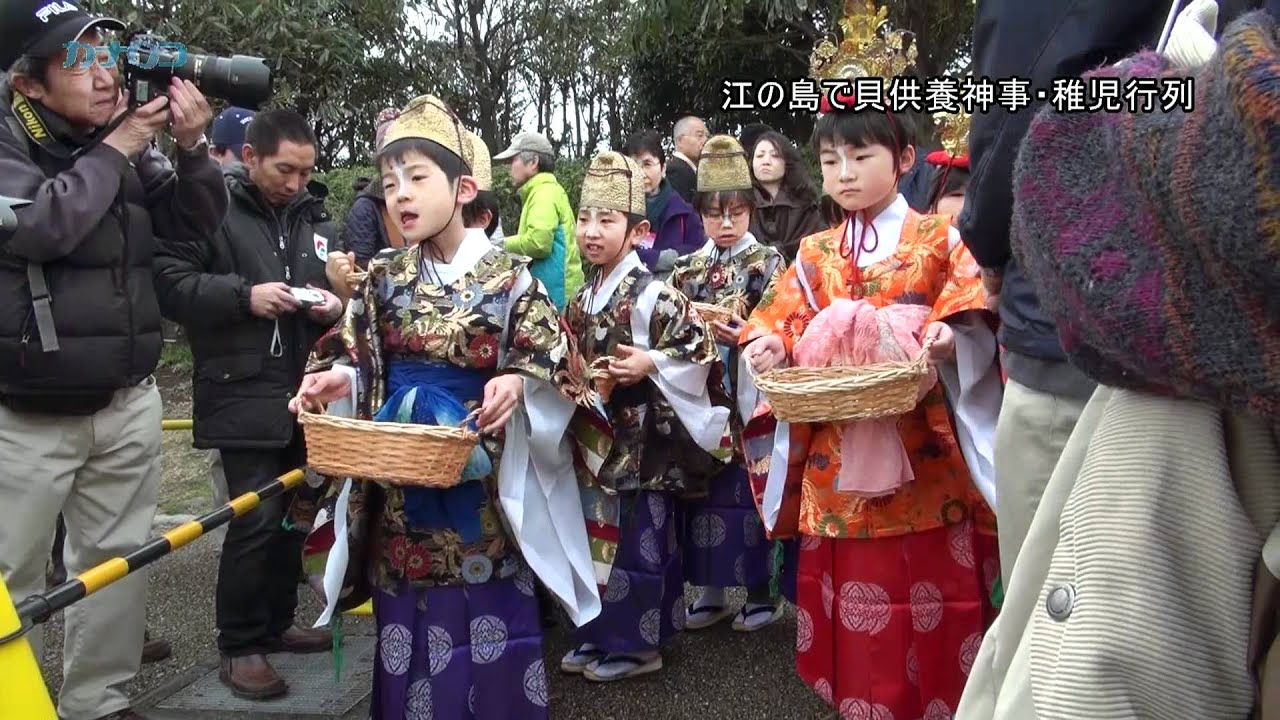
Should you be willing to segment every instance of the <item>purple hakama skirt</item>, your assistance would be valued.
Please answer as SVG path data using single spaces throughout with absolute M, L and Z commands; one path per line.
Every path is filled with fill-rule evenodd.
M 755 504 L 746 469 L 734 462 L 709 484 L 709 496 L 686 504 L 683 542 L 685 578 L 691 585 L 718 588 L 741 587 L 753 588 L 767 585 L 773 576 L 774 544 L 766 539 L 764 526 Z
M 374 588 L 373 604 L 379 639 L 375 662 L 370 720 L 429 720 L 436 718 L 479 720 L 545 720 L 548 716 L 548 691 L 543 658 L 539 606 L 534 591 L 534 576 L 526 567 L 514 576 L 483 583 L 415 590 L 406 588 L 396 597 Z
M 680 530 L 676 499 L 672 493 L 659 491 L 639 491 L 623 499 L 617 553 L 602 601 L 602 611 L 598 617 L 575 631 L 575 641 L 579 644 L 590 643 L 607 652 L 620 654 L 656 651 L 671 638 L 684 628 L 685 620 L 683 571 L 679 543 Z

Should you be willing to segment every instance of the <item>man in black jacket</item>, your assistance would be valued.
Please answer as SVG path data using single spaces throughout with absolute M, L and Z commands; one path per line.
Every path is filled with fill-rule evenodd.
M 1010 224 L 1013 201 L 1012 175 L 1017 150 L 1040 103 L 1011 114 L 997 105 L 989 113 L 973 115 L 969 141 L 972 174 L 959 224 L 961 235 L 982 268 L 990 306 L 999 308 L 1004 366 L 1009 377 L 996 435 L 995 454 L 1000 549 L 1003 578 L 1006 584 L 1047 481 L 1086 401 L 1094 391 L 1094 383 L 1067 362 L 1054 325 L 1041 309 L 1033 289 L 1010 254 Z M 1171 5 L 1170 0 L 1081 0 L 1058 3 L 1017 0 L 976 0 L 972 75 L 996 78 L 1020 77 L 1030 79 L 1033 99 L 1037 88 L 1052 89 L 1053 78 L 1075 76 L 1157 44 Z M 1260 2 L 1222 0 L 1219 16 L 1221 27 Z
M 337 238 L 322 201 L 306 188 L 315 162 L 315 138 L 305 118 L 289 109 L 258 113 L 248 127 L 243 165 L 233 165 L 224 172 L 231 199 L 225 222 L 210 244 L 170 243 L 163 247 L 156 264 L 156 283 L 163 312 L 184 326 L 194 355 L 193 430 L 195 448 L 220 450 L 231 498 L 253 490 L 305 462 L 303 435 L 287 405 L 300 382 L 309 353 L 318 338 L 338 320 L 342 304 L 328 289 L 325 268 L 330 242 Z M 282 526 L 292 493 L 265 500 L 258 509 L 231 522 L 225 539 L 219 571 L 216 616 L 223 680 L 238 696 L 259 699 L 285 694 L 288 686 L 264 657 L 271 652 L 323 652 L 332 646 L 329 632 L 294 626 L 304 535 Z M 321 300 L 311 307 L 299 298 L 294 289 L 318 289 Z
M 153 256 L 158 236 L 177 244 L 207 243 L 226 213 L 227 195 L 215 163 L 209 158 L 202 132 L 213 113 L 195 86 L 173 80 L 167 94 L 133 111 L 115 129 L 106 129 L 125 107 L 114 70 L 92 61 L 85 67 L 66 62 L 66 44 L 76 40 L 101 46 L 103 30 L 124 28 L 118 20 L 90 16 L 72 1 L 0 0 L 0 67 L 8 72 L 0 87 L 0 194 L 31 201 L 17 210 L 18 230 L 0 243 L 0 569 L 11 594 L 19 599 L 44 589 L 45 569 L 60 512 L 66 520 L 66 569 L 73 574 L 137 548 L 150 536 L 160 478 L 162 403 L 153 376 L 162 346 L 160 313 L 152 280 Z M 73 605 L 66 613 L 65 670 L 58 711 L 67 720 L 134 717 L 124 687 L 140 669 L 146 609 L 146 575 L 137 572 Z M 177 145 L 177 170 L 151 145 L 155 135 L 167 127 Z M 40 658 L 42 632 L 27 635 Z

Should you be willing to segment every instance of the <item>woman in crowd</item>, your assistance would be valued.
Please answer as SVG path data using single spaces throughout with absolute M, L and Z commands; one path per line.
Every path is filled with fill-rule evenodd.
M 751 171 L 755 183 L 756 209 L 751 218 L 751 232 L 758 241 L 778 249 L 789 263 L 793 261 L 801 239 L 830 227 L 823 219 L 818 203 L 817 193 L 813 187 L 799 152 L 785 136 L 775 131 L 767 131 L 756 140 L 751 157 Z
M 705 239 L 701 219 L 693 209 L 671 186 L 664 174 L 665 163 L 661 140 L 656 132 L 646 131 L 630 136 L 622 151 L 643 169 L 648 232 L 636 241 L 634 249 L 637 256 L 650 272 L 661 277 L 668 275 L 676 259 L 701 247 Z

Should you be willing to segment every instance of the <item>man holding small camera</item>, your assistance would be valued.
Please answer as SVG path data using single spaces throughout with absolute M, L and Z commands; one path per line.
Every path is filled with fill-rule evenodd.
M 307 189 L 316 158 L 316 139 L 306 119 L 292 110 L 272 110 L 256 114 L 247 129 L 242 162 L 224 170 L 231 200 L 227 218 L 210 244 L 168 243 L 159 251 L 156 285 L 164 315 L 184 325 L 194 358 L 193 402 L 194 446 L 220 451 L 231 498 L 258 489 L 274 478 L 306 463 L 302 433 L 287 405 L 300 383 L 312 346 L 339 318 L 343 304 L 328 288 L 325 269 L 331 242 L 338 237 L 320 198 Z M 294 626 L 304 534 L 282 526 L 293 492 L 264 500 L 256 510 L 231 521 L 224 543 L 218 579 L 216 618 L 223 680 L 238 697 L 263 699 L 285 694 L 289 688 L 265 657 L 272 652 L 325 652 L 332 646 L 329 632 Z
M 176 243 L 206 244 L 223 219 L 229 199 L 202 135 L 213 113 L 194 85 L 173 78 L 163 95 L 128 113 L 116 70 L 99 63 L 66 63 L 67 43 L 103 44 L 102 32 L 125 29 L 121 21 L 92 16 L 70 1 L 0 0 L 0 64 L 7 72 L 0 84 L 0 194 L 30 201 L 16 209 L 17 229 L 0 240 L 0 569 L 16 600 L 45 589 L 45 567 L 60 512 L 66 520 L 66 568 L 72 575 L 139 547 L 150 537 L 159 487 L 162 405 L 153 375 L 162 349 L 161 316 L 153 286 L 153 256 L 159 237 Z M 64 720 L 135 717 L 123 686 L 138 673 L 143 645 L 147 586 L 145 573 L 134 573 L 66 609 L 64 676 L 57 709 Z M 163 130 L 176 141 L 176 169 L 152 144 Z M 27 635 L 38 657 L 42 656 L 42 631 Z

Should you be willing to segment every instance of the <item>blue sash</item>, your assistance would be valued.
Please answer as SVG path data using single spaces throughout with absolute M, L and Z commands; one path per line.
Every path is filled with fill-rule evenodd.
M 482 399 L 485 385 L 493 375 L 487 371 L 465 368 L 442 362 L 394 360 L 388 364 L 388 400 L 374 417 L 374 421 L 437 425 L 457 427 L 469 413 L 463 403 Z M 482 535 L 478 510 L 485 502 L 486 492 L 483 484 L 474 481 L 490 475 L 493 469 L 491 460 L 481 445 L 476 445 L 463 471 L 460 484 L 448 489 L 422 488 L 403 488 L 405 512 L 410 525 L 419 529 L 450 529 L 458 532 L 463 542 L 476 542 Z

